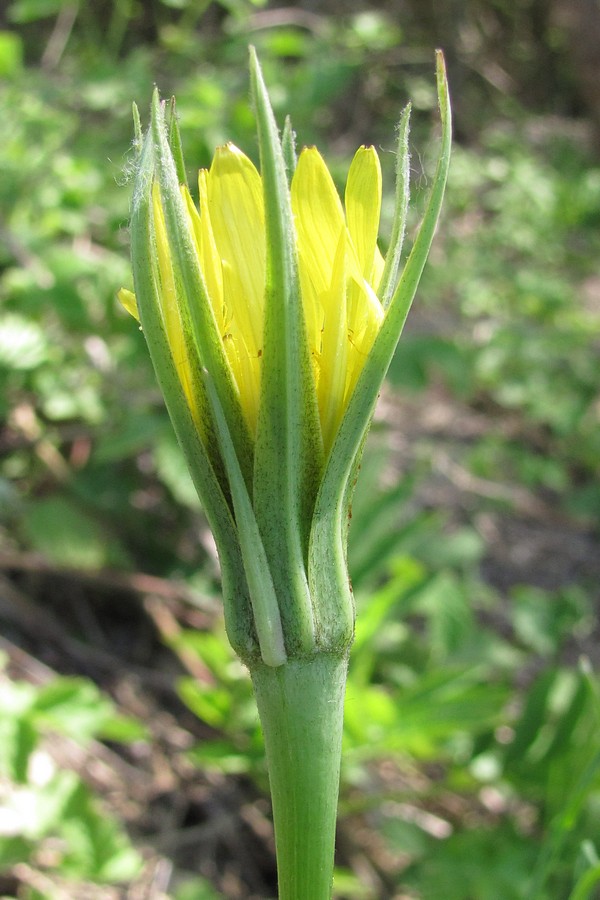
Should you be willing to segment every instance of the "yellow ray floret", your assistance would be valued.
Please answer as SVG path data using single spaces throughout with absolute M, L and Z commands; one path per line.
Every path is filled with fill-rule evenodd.
M 350 397 L 383 319 L 383 310 L 376 293 L 384 266 L 377 242 L 381 203 L 381 169 L 374 147 L 360 147 L 351 163 L 345 193 L 345 211 L 326 165 L 316 148 L 306 148 L 301 154 L 291 184 L 291 201 L 295 224 L 301 289 L 325 450 L 330 449 Z M 210 169 L 199 172 L 199 203 L 196 207 L 186 187 L 181 187 L 185 210 L 213 314 L 250 431 L 255 435 L 260 392 L 266 268 L 264 204 L 261 177 L 251 161 L 231 143 L 218 149 Z M 162 312 L 165 328 L 182 383 L 189 401 L 190 380 L 187 375 L 188 362 L 181 327 L 159 192 L 155 188 L 153 204 Z M 130 313 L 137 315 L 134 295 L 123 289 L 119 299 Z
M 330 174 L 321 156 L 315 148 L 306 148 L 300 156 L 291 187 L 292 207 L 295 219 L 301 283 L 309 341 L 313 358 L 324 445 L 326 450 L 331 446 L 342 416 L 383 318 L 383 311 L 375 291 L 383 269 L 383 261 L 376 244 L 381 206 L 381 170 L 375 149 L 362 147 L 357 151 L 349 171 L 345 198 L 346 215 Z

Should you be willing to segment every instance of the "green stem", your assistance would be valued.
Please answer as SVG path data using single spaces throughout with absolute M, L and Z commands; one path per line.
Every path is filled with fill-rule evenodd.
M 335 831 L 339 785 L 344 694 L 347 668 L 347 654 L 321 653 L 306 659 L 294 659 L 275 669 L 259 663 L 251 665 L 251 673 L 265 740 L 273 809 L 278 866 L 279 900 L 331 900 Z

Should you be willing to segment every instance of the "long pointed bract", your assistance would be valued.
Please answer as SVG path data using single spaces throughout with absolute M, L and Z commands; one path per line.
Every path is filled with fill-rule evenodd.
M 160 297 L 156 278 L 151 215 L 151 196 L 154 173 L 154 150 L 152 136 L 148 132 L 141 148 L 132 204 L 131 223 L 131 240 L 134 280 L 141 322 L 159 384 L 194 483 L 218 545 L 223 574 L 223 592 L 226 624 L 229 640 L 236 651 L 244 658 L 257 655 L 258 649 L 254 633 L 252 611 L 234 523 L 220 484 L 194 421 L 170 351 L 160 310 Z
M 394 216 L 389 247 L 386 255 L 384 269 L 378 291 L 383 306 L 386 310 L 395 292 L 402 253 L 410 195 L 410 158 L 408 141 L 411 107 L 410 102 L 402 112 L 398 127 L 398 134 L 396 168 L 396 183 Z
M 262 366 L 268 376 L 262 379 L 254 468 L 254 505 L 279 600 L 288 653 L 311 652 L 314 647 L 314 627 L 312 606 L 305 569 L 306 551 L 320 464 L 319 421 L 306 335 L 297 263 L 295 236 L 284 160 L 276 125 L 255 53 L 251 50 L 250 70 L 252 90 L 256 111 L 265 202 L 267 275 Z
M 262 659 L 267 666 L 276 667 L 284 664 L 287 659 L 278 604 L 265 552 L 252 506 L 217 392 L 209 373 L 205 371 L 205 376 L 208 392 L 215 415 L 216 430 L 230 485 L 240 547 L 254 615 L 254 621 Z
M 199 364 L 213 375 L 227 422 L 248 488 L 251 492 L 252 478 L 252 445 L 223 347 L 222 337 L 218 330 L 200 267 L 196 250 L 188 225 L 188 220 L 173 158 L 166 138 L 164 116 L 157 91 L 153 98 L 151 130 L 155 146 L 157 177 L 159 183 L 173 269 L 179 285 L 178 300 L 184 331 L 189 333 L 195 347 Z
M 445 67 L 442 52 L 437 50 L 437 80 L 442 129 L 441 147 L 428 204 L 415 242 L 392 298 L 384 320 L 351 397 L 327 463 L 316 501 L 309 555 L 309 576 L 311 589 L 317 596 L 328 595 L 329 603 L 324 606 L 328 616 L 319 626 L 326 646 L 336 646 L 343 635 L 340 628 L 351 602 L 345 558 L 346 517 L 348 513 L 345 497 L 349 478 L 371 420 L 380 389 L 392 358 L 425 265 L 441 209 L 449 166 L 451 146 L 451 114 Z

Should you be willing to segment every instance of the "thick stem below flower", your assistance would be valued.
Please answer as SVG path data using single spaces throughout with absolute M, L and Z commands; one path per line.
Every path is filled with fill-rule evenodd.
M 273 807 L 278 866 L 279 900 L 331 900 L 335 833 L 340 769 L 344 695 L 347 669 L 347 654 L 320 653 L 308 659 L 294 659 L 275 669 L 259 663 L 250 668 L 265 740 Z

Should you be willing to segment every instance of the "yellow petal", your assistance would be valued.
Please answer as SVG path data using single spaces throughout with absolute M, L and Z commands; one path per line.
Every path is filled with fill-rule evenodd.
M 379 287 L 383 274 L 385 264 L 385 260 L 378 247 L 375 248 L 375 256 L 373 268 L 373 274 L 370 281 L 379 297 Z
M 227 312 L 224 300 L 224 277 L 228 293 L 232 292 L 231 266 L 219 258 L 212 230 L 207 195 L 207 170 L 200 170 L 198 175 L 200 206 L 200 213 L 196 207 L 186 186 L 181 187 L 190 227 L 200 261 L 200 265 L 208 296 L 215 318 L 238 393 L 251 430 L 255 431 L 258 412 L 259 370 L 257 361 L 253 363 L 242 334 Z
M 172 349 L 174 356 L 181 355 L 180 351 L 183 339 L 170 252 L 163 211 L 161 202 L 159 185 L 154 183 L 152 195 L 155 233 L 160 283 L 161 309 L 169 343 Z
M 255 349 L 252 343 L 252 335 L 248 335 L 240 326 L 238 319 L 234 316 L 229 323 L 223 338 L 225 350 L 230 364 L 239 393 L 241 405 L 251 433 L 255 434 L 257 425 L 260 385 L 260 363 L 261 353 Z M 225 297 L 230 298 L 235 292 L 240 290 L 239 279 L 237 275 L 225 261 L 223 267 L 223 285 Z
M 325 453 L 333 442 L 343 413 L 347 374 L 348 342 L 346 308 L 346 254 L 347 234 L 343 226 L 338 241 L 338 246 L 333 264 L 332 278 L 329 290 L 323 296 L 324 317 L 318 388 L 318 400 Z
M 204 282 L 220 333 L 224 335 L 224 318 L 223 311 L 221 265 L 217 255 L 208 216 L 201 217 L 195 205 L 186 185 L 181 185 L 181 191 L 188 219 L 188 224 L 195 246 Z
M 168 341 L 175 367 L 187 397 L 192 413 L 197 416 L 197 405 L 194 396 L 189 358 L 185 342 L 177 299 L 177 295 L 164 216 L 161 201 L 159 185 L 154 183 L 152 195 L 155 234 L 160 284 L 161 311 Z
M 322 158 L 316 148 L 305 148 L 300 155 L 291 186 L 291 199 L 296 228 L 301 265 L 305 266 L 305 276 L 310 279 L 317 297 L 329 289 L 340 233 L 345 224 L 341 202 L 331 176 Z
M 323 325 L 323 309 L 321 300 L 317 294 L 303 250 L 299 246 L 299 274 L 305 323 L 308 343 L 315 369 L 315 379 L 318 379 L 318 366 L 321 349 Z
M 222 336 L 226 333 L 228 325 L 228 318 L 224 302 L 222 268 L 213 231 L 208 202 L 208 173 L 206 169 L 201 169 L 198 174 L 199 198 L 200 213 L 199 218 L 200 246 L 201 266 L 217 323 Z
M 383 310 L 373 288 L 378 286 L 383 270 L 383 258 L 377 246 L 377 240 L 381 208 L 382 186 L 381 170 L 378 155 L 373 147 L 360 147 L 354 157 L 348 175 L 345 197 L 346 211 L 350 241 L 349 257 L 348 314 L 348 335 L 351 347 L 348 361 L 347 400 L 352 392 L 383 319 Z
M 374 266 L 381 209 L 382 189 L 382 180 L 380 162 L 375 148 L 362 146 L 356 153 L 351 164 L 348 175 L 345 196 L 346 218 L 351 239 L 357 254 L 362 277 L 373 285 Z
M 180 185 L 180 190 L 184 204 L 188 219 L 188 224 L 196 249 L 198 257 L 200 257 L 201 241 L 200 217 L 189 191 L 187 185 Z
M 346 192 L 347 221 L 331 175 L 317 150 L 310 147 L 301 153 L 291 186 L 291 197 L 297 235 L 301 286 L 309 339 L 315 368 L 320 417 L 325 448 L 331 446 L 347 403 L 383 319 L 383 310 L 371 285 L 375 275 L 379 281 L 382 258 L 376 245 L 381 204 L 381 175 L 378 156 L 373 148 L 361 148 L 356 154 L 349 173 Z
M 251 354 L 257 357 L 262 347 L 263 318 L 265 283 L 265 254 L 264 205 L 260 175 L 250 160 L 231 143 L 217 150 L 208 175 L 207 192 L 211 224 L 219 257 L 229 268 L 229 290 L 225 291 L 225 303 L 238 325 Z
M 127 289 L 121 288 L 117 294 L 119 301 L 126 311 L 131 315 L 139 322 L 140 318 L 135 294 Z
M 381 304 L 373 289 L 364 279 L 356 280 L 351 277 L 348 287 L 348 304 L 352 303 L 353 316 L 348 318 L 348 338 L 350 346 L 348 361 L 348 371 L 346 387 L 346 403 L 348 402 L 383 320 L 384 314 Z

